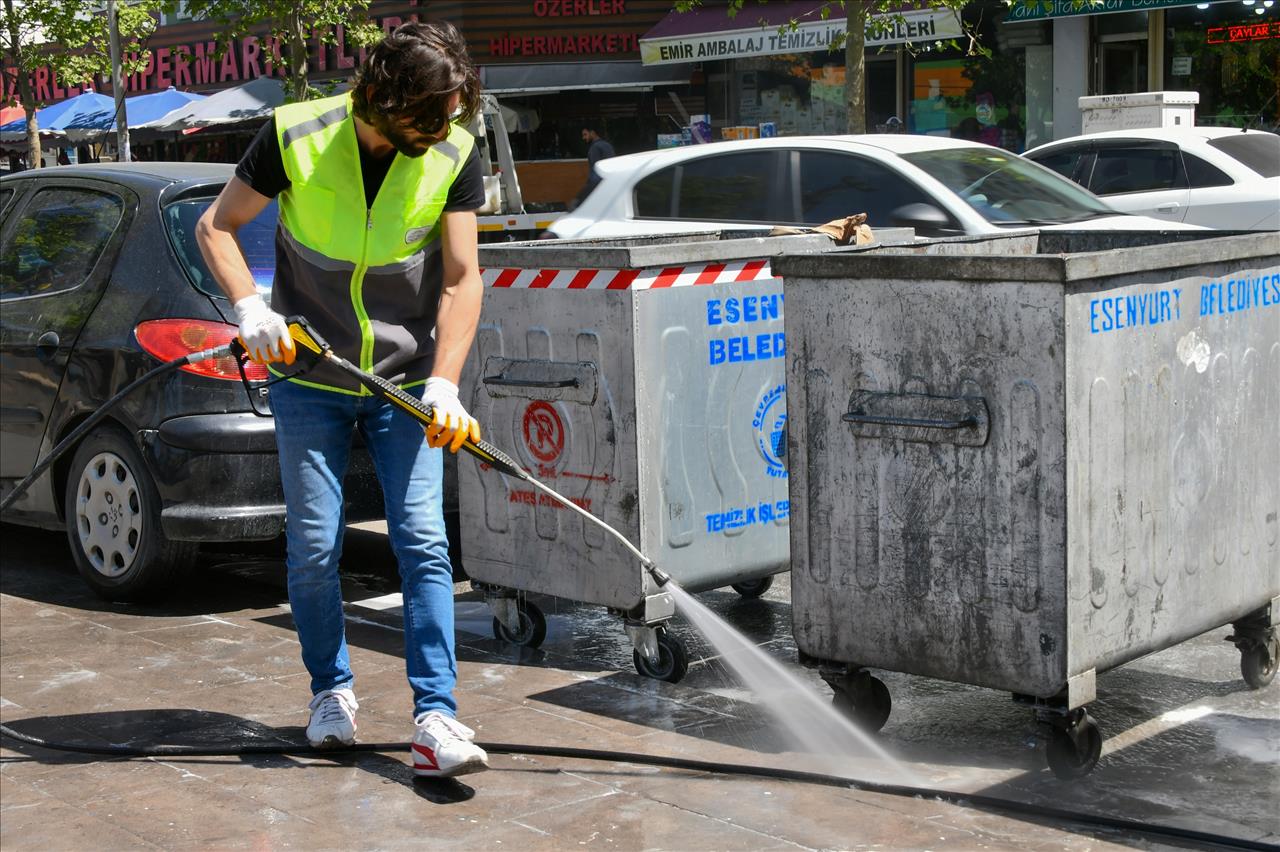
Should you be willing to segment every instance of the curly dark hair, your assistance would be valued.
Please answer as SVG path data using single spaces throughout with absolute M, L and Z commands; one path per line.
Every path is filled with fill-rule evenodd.
M 356 73 L 352 85 L 353 108 L 356 116 L 367 122 L 376 114 L 410 122 L 420 132 L 433 136 L 449 121 L 448 102 L 454 92 L 460 93 L 460 114 L 452 118 L 462 125 L 470 122 L 480 106 L 480 81 L 463 38 L 457 29 L 446 21 L 404 23 L 374 47 Z

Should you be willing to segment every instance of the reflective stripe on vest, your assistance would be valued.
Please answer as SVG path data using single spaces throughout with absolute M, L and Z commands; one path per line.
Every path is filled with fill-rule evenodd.
M 423 295 L 440 286 L 439 280 L 424 280 L 424 269 L 438 279 L 439 263 L 423 263 L 439 251 L 440 217 L 450 189 L 475 144 L 467 129 L 452 125 L 448 138 L 414 159 L 397 153 L 371 206 L 366 204 L 355 125 L 349 94 L 284 106 L 275 111 L 276 133 L 290 187 L 279 196 L 280 230 L 277 246 L 287 262 L 277 263 L 275 309 L 304 314 L 342 357 L 392 380 L 415 380 L 424 359 L 429 360 L 435 305 L 424 310 Z M 334 390 L 368 393 L 343 375 L 321 368 L 300 382 Z

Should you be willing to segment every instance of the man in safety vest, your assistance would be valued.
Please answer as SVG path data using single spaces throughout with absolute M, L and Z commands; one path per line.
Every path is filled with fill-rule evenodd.
M 346 639 L 338 570 L 344 521 L 342 487 L 354 427 L 362 432 L 384 492 L 388 530 L 402 578 L 407 674 L 414 695 L 414 773 L 423 776 L 453 776 L 487 769 L 487 754 L 472 742 L 473 732 L 456 720 L 453 585 L 442 508 L 442 446 L 456 452 L 468 437 L 479 440 L 479 426 L 459 401 L 457 383 L 478 322 L 482 295 L 475 212 L 484 202 L 482 175 L 473 137 L 464 127 L 479 107 L 479 80 L 460 33 L 448 22 L 405 23 L 370 51 L 346 95 L 281 106 L 253 142 L 230 181 L 201 219 L 196 232 L 206 264 L 234 306 L 241 338 L 254 360 L 285 370 L 296 354 L 283 317 L 301 313 L 342 357 L 397 384 L 434 408 L 435 422 L 425 429 L 327 364 L 273 386 L 271 396 L 287 516 L 288 594 L 313 695 L 307 737 L 314 747 L 338 747 L 354 743 L 356 701 Z M 277 198 L 276 264 L 269 305 L 259 292 L 237 241 L 237 231 L 260 214 Z

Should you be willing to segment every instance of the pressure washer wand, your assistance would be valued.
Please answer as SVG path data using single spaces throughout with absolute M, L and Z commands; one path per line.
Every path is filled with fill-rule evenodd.
M 323 359 L 354 378 L 375 394 L 395 404 L 425 425 L 434 423 L 433 408 L 382 377 L 363 370 L 337 354 L 301 317 L 294 316 L 287 319 L 288 327 L 296 345 L 307 351 L 304 357 Z M 501 450 L 485 441 L 472 441 L 469 437 L 460 447 L 467 452 L 492 468 L 529 484 L 607 532 L 624 545 L 650 574 L 659 587 L 666 585 L 672 578 L 662 571 L 622 534 L 592 514 L 536 479 Z

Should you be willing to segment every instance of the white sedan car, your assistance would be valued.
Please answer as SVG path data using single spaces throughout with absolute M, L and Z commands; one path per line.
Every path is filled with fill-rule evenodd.
M 1119 213 L 1078 185 L 1045 168 L 1002 149 L 956 139 L 914 135 L 880 134 L 853 136 L 786 137 L 722 142 L 644 152 L 602 160 L 596 166 L 602 181 L 577 209 L 553 223 L 548 235 L 563 238 L 613 237 L 785 224 L 814 225 L 865 212 L 872 227 L 913 226 L 920 236 L 1000 233 L 1005 230 L 1032 227 L 1133 230 L 1185 229 L 1189 226 Z
M 1214 127 L 1187 128 L 1157 128 L 1102 132 L 1050 142 L 1023 155 L 1085 186 L 1117 210 L 1219 229 L 1244 230 L 1280 230 L 1280 135 L 1264 131 Z

